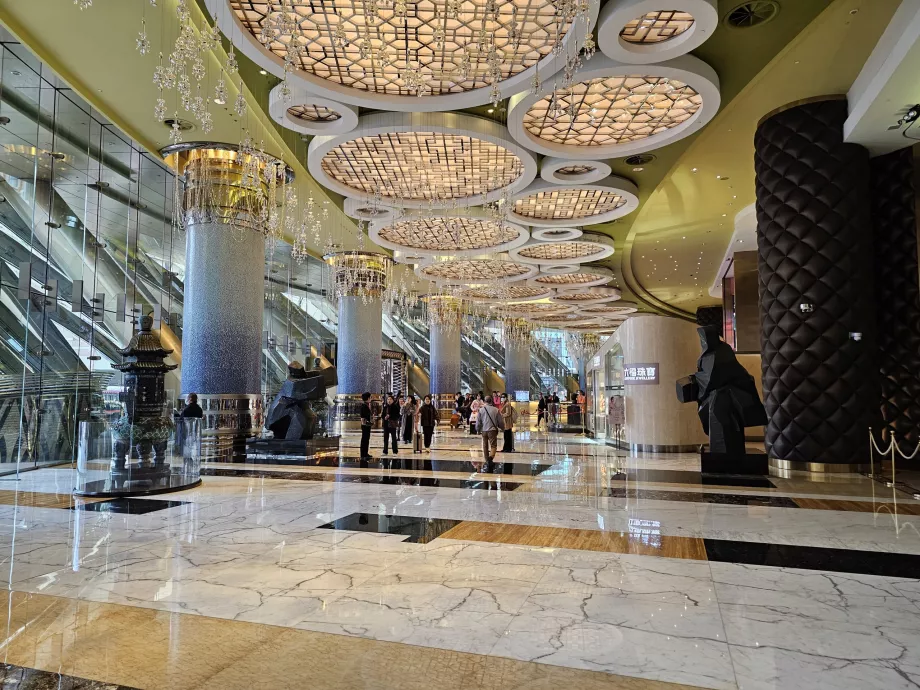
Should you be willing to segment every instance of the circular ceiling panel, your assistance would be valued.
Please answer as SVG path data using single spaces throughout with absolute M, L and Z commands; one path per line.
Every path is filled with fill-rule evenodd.
M 639 67 L 618 62 L 602 55 L 591 60 L 590 67 L 578 72 L 578 82 L 566 89 L 554 89 L 555 84 L 547 81 L 537 94 L 521 93 L 511 98 L 508 119 L 509 129 L 517 141 L 533 150 L 546 155 L 581 160 L 628 156 L 661 147 L 695 132 L 715 116 L 720 104 L 719 81 L 711 67 L 691 55 L 682 56 L 669 61 Z
M 458 293 L 459 297 L 473 301 L 484 302 L 524 302 L 545 299 L 552 295 L 552 289 L 512 283 L 510 284 L 496 284 L 472 285 L 463 289 Z M 530 308 L 522 306 L 522 310 Z
M 513 197 L 508 217 L 512 220 L 520 223 L 553 228 L 566 227 L 576 224 L 587 225 L 609 221 L 629 214 L 638 207 L 638 191 L 634 184 L 622 178 L 611 176 L 595 184 L 571 186 L 564 186 L 538 181 Z
M 635 64 L 646 64 L 665 61 L 689 53 L 711 37 L 718 25 L 719 18 L 716 0 L 612 0 L 605 5 L 598 22 L 598 48 L 612 59 Z
M 347 134 L 314 138 L 309 145 L 308 166 L 310 173 L 323 185 L 345 196 L 372 196 L 387 204 L 416 208 L 437 208 L 478 205 L 498 199 L 506 189 L 513 193 L 530 183 L 536 175 L 537 166 L 533 155 L 510 139 L 502 125 L 486 119 L 453 113 L 436 113 L 429 115 L 402 113 L 375 113 L 361 118 L 357 129 Z
M 599 267 L 580 266 L 575 272 L 563 274 L 549 274 L 545 272 L 530 280 L 531 284 L 562 289 L 581 288 L 603 285 L 611 281 L 614 275 L 610 270 Z
M 527 264 L 500 258 L 470 258 L 464 259 L 431 260 L 421 264 L 415 269 L 416 275 L 420 278 L 443 284 L 473 285 L 498 281 L 513 282 L 533 277 L 537 272 L 537 267 Z
M 586 288 L 582 287 L 557 291 L 556 295 L 550 299 L 554 302 L 579 306 L 579 307 L 615 301 L 620 299 L 621 293 L 619 289 L 610 287 L 596 286 Z
M 567 266 L 601 260 L 608 257 L 614 253 L 614 244 L 609 238 L 596 234 L 587 233 L 575 240 L 556 242 L 546 242 L 532 241 L 523 246 L 513 249 L 509 253 L 513 258 L 528 263 L 534 263 L 544 266 L 552 266 L 556 265 Z
M 408 250 L 421 255 L 432 256 L 450 255 L 454 256 L 477 255 L 508 250 L 524 244 L 529 239 L 529 233 L 525 228 L 509 222 L 488 217 L 439 215 L 427 215 L 403 218 L 394 223 L 372 223 L 369 236 L 380 246 L 396 250 Z
M 572 326 L 593 324 L 592 318 L 582 316 L 576 313 L 568 312 L 569 313 L 540 314 L 533 316 L 528 315 L 528 320 L 541 326 L 552 328 L 566 328 Z
M 625 318 L 629 315 L 638 311 L 637 306 L 631 302 L 618 302 L 611 303 L 597 304 L 592 304 L 578 308 L 578 313 L 586 317 L 602 319 L 620 319 Z
M 582 161 L 553 157 L 547 157 L 541 162 L 540 175 L 545 181 L 557 184 L 581 184 L 597 182 L 610 175 L 612 170 L 609 164 L 599 161 Z
M 526 318 L 536 319 L 543 315 L 554 315 L 570 313 L 574 311 L 575 307 L 568 305 L 558 304 L 550 302 L 538 303 L 523 305 L 521 310 Z
M 531 234 L 532 238 L 542 241 L 564 241 L 576 239 L 583 234 L 582 230 L 575 228 L 535 228 Z
M 386 206 L 374 203 L 370 201 L 352 198 L 345 198 L 343 205 L 343 209 L 346 215 L 357 220 L 384 222 L 391 222 L 402 216 L 402 210 L 391 206 Z
M 552 54 L 558 39 L 565 48 L 576 37 L 583 41 L 584 29 L 570 33 L 572 22 L 559 13 L 553 0 L 496 3 L 492 0 L 434 0 L 428 2 L 365 0 L 337 0 L 333 3 L 296 0 L 269 3 L 262 0 L 204 0 L 222 32 L 250 59 L 279 78 L 284 78 L 286 61 L 292 66 L 287 77 L 291 83 L 301 85 L 314 93 L 356 106 L 411 112 L 424 112 L 464 108 L 488 103 L 493 80 L 504 96 L 528 84 L 538 69 L 541 75 L 552 74 L 564 65 L 564 53 Z M 597 18 L 598 1 L 578 2 L 576 23 L 591 30 Z
M 301 87 L 294 87 L 287 97 L 281 91 L 282 84 L 278 84 L 269 93 L 269 115 L 281 126 L 303 134 L 316 135 L 345 133 L 355 128 L 358 123 L 358 114 L 356 108 L 325 98 L 309 94 Z

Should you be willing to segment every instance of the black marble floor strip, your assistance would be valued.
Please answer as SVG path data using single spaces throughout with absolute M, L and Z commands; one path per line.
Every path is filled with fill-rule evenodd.
M 374 513 L 354 513 L 337 520 L 320 526 L 320 528 L 340 530 L 405 535 L 404 542 L 421 543 L 427 543 L 459 524 L 461 520 L 392 515 L 381 515 Z
M 920 555 L 813 547 L 723 540 L 703 539 L 707 555 L 710 561 L 850 573 L 894 577 L 917 578 L 920 571 Z
M 703 486 L 731 486 L 755 488 L 777 488 L 766 476 L 710 474 L 692 471 L 672 470 L 649 470 L 630 470 L 627 475 L 622 473 L 611 475 L 611 479 L 616 480 L 669 483 L 679 483 Z
M 491 475 L 479 475 L 474 478 L 461 480 L 457 479 L 440 478 L 435 476 L 398 476 L 390 475 L 388 470 L 381 470 L 379 474 L 369 473 L 354 474 L 297 472 L 290 472 L 256 469 L 209 468 L 201 468 L 201 476 L 217 476 L 276 479 L 302 481 L 358 483 L 469 489 L 500 489 L 506 491 L 512 491 L 520 487 L 522 483 L 508 482 L 506 478 L 513 475 L 503 474 L 499 471 Z
M 542 448 L 535 448 L 529 449 L 518 447 L 510 456 L 526 454 L 567 458 L 579 458 L 583 456 L 614 457 L 613 449 L 600 446 L 584 445 L 586 449 L 594 448 L 605 452 L 595 453 L 587 452 L 583 454 L 577 451 L 567 452 L 559 452 L 547 451 Z M 470 448 L 480 448 L 479 442 L 475 441 L 472 445 L 455 448 L 446 448 L 440 447 L 432 448 L 432 453 L 459 453 L 468 454 Z M 343 444 L 339 448 L 354 451 L 359 450 L 359 445 Z M 370 450 L 372 454 L 376 455 L 380 453 L 380 446 L 372 446 Z M 400 445 L 401 452 L 404 446 Z M 499 455 L 503 454 L 499 451 Z
M 74 507 L 75 509 L 92 512 L 100 512 L 121 514 L 140 515 L 180 506 L 187 505 L 184 501 L 124 497 L 106 501 L 83 503 Z
M 612 487 L 607 490 L 607 496 L 618 498 L 632 498 L 648 500 L 676 501 L 698 503 L 796 508 L 800 507 L 791 498 L 776 496 L 760 496 L 743 494 L 703 493 L 628 488 L 624 487 Z
M 470 461 L 457 459 L 453 460 L 434 459 L 429 454 L 415 454 L 410 451 L 396 456 L 385 456 L 375 453 L 369 463 L 372 467 L 376 467 L 381 463 L 397 463 L 393 468 L 425 470 L 460 472 L 472 472 L 473 467 Z M 247 464 L 307 467 L 328 467 L 351 468 L 360 467 L 360 458 L 356 455 L 317 458 L 301 456 L 265 456 L 249 454 L 247 458 Z M 512 474 L 535 475 L 556 463 L 536 460 L 527 460 L 525 455 L 503 454 L 496 457 L 504 464 L 513 466 Z M 237 462 L 233 464 L 245 464 Z
M 5 690 L 137 690 L 128 686 L 92 680 L 8 664 L 0 664 L 0 685 Z

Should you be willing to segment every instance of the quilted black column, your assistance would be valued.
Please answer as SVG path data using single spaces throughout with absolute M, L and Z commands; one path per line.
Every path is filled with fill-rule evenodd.
M 723 310 L 722 306 L 709 306 L 707 307 L 698 307 L 696 313 L 696 322 L 699 327 L 717 327 L 721 335 L 723 331 Z
M 872 285 L 872 224 L 870 214 L 868 153 L 863 147 L 842 142 L 842 129 L 848 106 L 843 99 L 803 104 L 780 112 L 762 121 L 755 134 L 756 203 L 764 401 L 769 419 L 764 436 L 769 457 L 794 463 L 857 464 L 868 462 L 868 427 L 878 405 Z
M 910 147 L 871 160 L 872 191 L 871 206 L 874 225 L 876 289 L 876 318 L 878 333 L 878 361 L 880 370 L 882 435 L 887 439 L 892 432 L 899 441 L 907 439 L 905 451 L 909 453 L 920 438 L 920 289 L 918 285 L 917 220 L 914 156 Z

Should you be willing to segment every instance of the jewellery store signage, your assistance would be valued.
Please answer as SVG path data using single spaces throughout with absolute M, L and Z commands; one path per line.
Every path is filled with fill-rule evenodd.
M 624 368 L 624 380 L 625 384 L 640 385 L 638 384 L 651 385 L 659 385 L 659 363 L 639 363 L 637 364 L 627 364 Z

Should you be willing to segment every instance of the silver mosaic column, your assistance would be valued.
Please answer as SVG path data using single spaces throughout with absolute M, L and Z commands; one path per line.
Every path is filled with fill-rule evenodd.
M 513 398 L 516 391 L 529 391 L 531 374 L 531 355 L 529 342 L 515 339 L 507 339 L 505 347 L 505 389 L 509 396 Z
M 251 161 L 229 145 L 209 144 L 173 146 L 163 154 L 175 154 L 174 165 L 185 178 L 186 269 L 183 322 L 182 394 L 197 393 L 204 415 L 202 430 L 204 452 L 212 457 L 239 456 L 245 454 L 245 439 L 261 430 L 263 421 L 263 403 L 261 393 L 261 363 L 264 292 L 264 241 L 260 220 L 268 190 L 264 186 L 264 163 Z M 245 171 L 255 165 L 258 172 L 255 179 Z
M 359 396 L 366 391 L 376 394 L 381 392 L 382 309 L 381 299 L 364 300 L 361 296 L 344 295 L 339 297 L 338 306 L 338 331 L 337 356 L 338 392 L 339 396 Z

